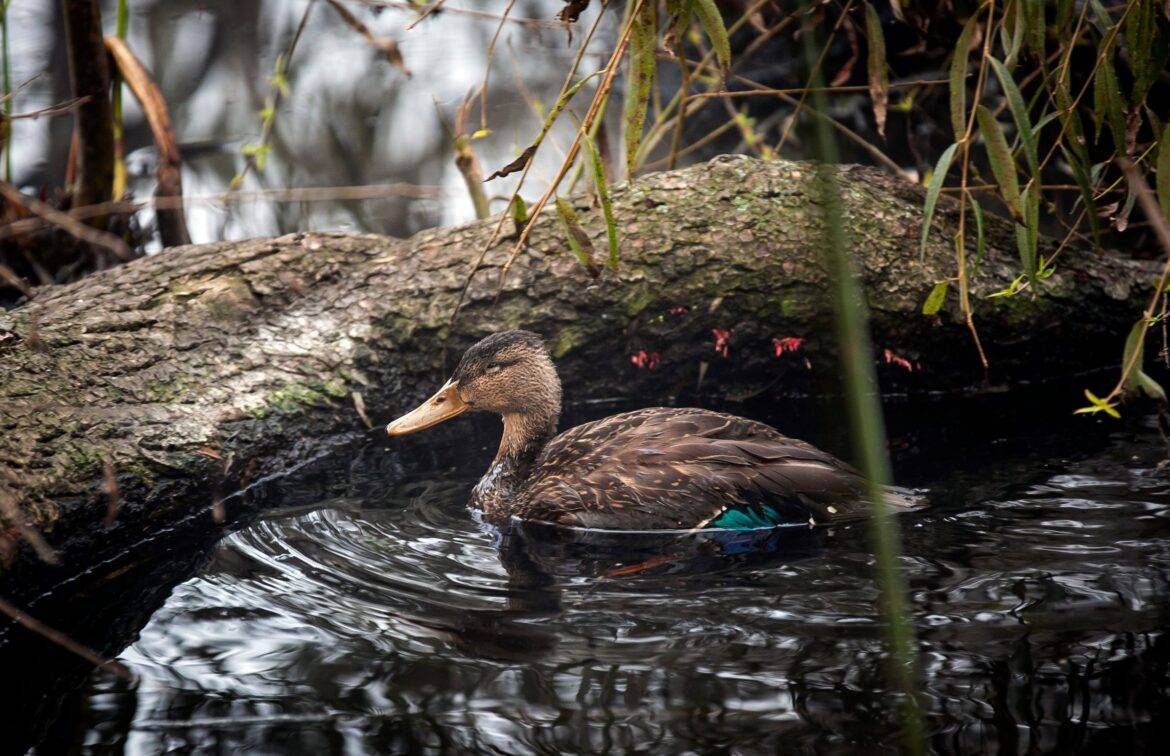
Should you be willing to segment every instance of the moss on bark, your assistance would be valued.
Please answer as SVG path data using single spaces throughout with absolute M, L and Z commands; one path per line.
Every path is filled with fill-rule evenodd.
M 123 540 L 166 525 L 261 476 L 289 469 L 320 439 L 365 431 L 351 394 L 360 393 L 372 421 L 381 422 L 424 396 L 446 376 L 463 347 L 506 326 L 532 328 L 550 339 L 571 400 L 635 395 L 649 402 L 669 401 L 705 371 L 705 391 L 732 396 L 807 387 L 805 362 L 776 358 L 772 338 L 798 336 L 813 367 L 832 367 L 826 274 L 821 266 L 812 170 L 805 164 L 725 158 L 679 171 L 655 174 L 612 192 L 621 238 L 621 266 L 593 279 L 567 250 L 554 217 L 544 215 L 501 286 L 499 273 L 512 248 L 506 239 L 491 249 L 472 280 L 458 320 L 450 319 L 470 269 L 490 235 L 494 221 L 424 232 L 409 240 L 350 234 L 318 233 L 172 249 L 66 286 L 41 289 L 33 302 L 5 316 L 0 333 L 0 493 L 55 545 L 115 540 L 100 524 L 106 510 L 102 471 L 110 465 L 124 500 L 116 531 Z M 921 370 L 898 376 L 899 391 L 936 391 L 1007 386 L 1114 364 L 1123 338 L 1152 282 L 1151 265 L 1069 248 L 1041 297 L 985 298 L 1008 285 L 1016 270 L 1010 223 L 988 219 L 988 250 L 971 288 L 993 372 L 983 376 L 953 295 L 936 318 L 920 315 L 921 304 L 936 282 L 952 276 L 955 208 L 940 204 L 924 261 L 919 259 L 921 191 L 872 169 L 843 167 L 840 176 L 855 253 L 871 306 L 875 343 L 921 363 Z M 575 204 L 596 249 L 605 248 L 605 224 L 598 211 L 579 198 Z M 713 329 L 730 332 L 727 355 L 714 351 Z M 630 359 L 643 350 L 661 359 L 653 370 Z

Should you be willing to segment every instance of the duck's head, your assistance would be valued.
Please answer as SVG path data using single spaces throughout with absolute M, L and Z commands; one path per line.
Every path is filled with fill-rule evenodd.
M 387 431 L 391 436 L 404 435 L 420 431 L 469 411 L 487 411 L 503 416 L 507 435 L 508 426 L 531 433 L 553 430 L 561 411 L 561 385 L 550 355 L 538 334 L 521 330 L 510 330 L 489 336 L 467 350 L 449 381 L 423 404 L 388 424 Z

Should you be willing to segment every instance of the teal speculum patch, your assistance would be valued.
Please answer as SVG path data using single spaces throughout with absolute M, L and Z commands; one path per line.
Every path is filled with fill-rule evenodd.
M 792 518 L 783 516 L 778 510 L 767 504 L 761 504 L 752 507 L 731 509 L 726 511 L 710 523 L 710 527 L 731 530 L 748 530 L 771 527 L 793 523 Z

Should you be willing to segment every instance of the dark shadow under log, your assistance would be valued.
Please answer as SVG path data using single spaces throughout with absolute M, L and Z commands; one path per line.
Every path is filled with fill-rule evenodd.
M 9 573 L 38 564 L 14 519 L 23 518 L 63 553 L 61 568 L 36 567 L 42 578 L 72 574 L 102 550 L 163 529 L 263 476 L 282 473 L 344 435 L 367 434 L 359 405 L 376 425 L 417 401 L 444 379 L 463 348 L 489 332 L 519 326 L 543 333 L 558 361 L 569 401 L 633 395 L 646 404 L 694 400 L 700 376 L 705 397 L 777 397 L 823 388 L 814 377 L 834 370 L 826 281 L 816 228 L 814 173 L 807 164 L 726 158 L 686 169 L 648 176 L 612 193 L 623 248 L 620 269 L 592 278 L 566 249 L 554 216 L 543 215 L 500 289 L 500 271 L 512 248 L 506 239 L 489 251 L 454 324 L 450 320 L 471 266 L 490 236 L 494 221 L 424 232 L 409 240 L 355 234 L 319 233 L 178 248 L 67 285 L 37 290 L 34 302 L 0 317 L 0 497 L 7 513 L 0 535 Z M 1041 295 L 987 299 L 1012 281 L 1018 268 L 1011 225 L 989 218 L 986 256 L 971 283 L 977 319 L 992 368 L 985 377 L 952 294 L 938 316 L 922 316 L 921 304 L 936 282 L 952 276 L 955 208 L 941 205 L 923 262 L 919 258 L 921 191 L 875 170 L 844 166 L 839 173 L 856 257 L 872 310 L 874 343 L 916 369 L 890 364 L 883 373 L 883 390 L 913 393 L 995 391 L 1118 365 L 1123 338 L 1151 292 L 1157 265 L 1067 247 Z M 596 248 L 606 247 L 601 214 L 579 198 L 575 205 Z M 777 355 L 776 340 L 804 339 L 797 351 Z M 113 498 L 118 508 L 112 527 L 103 525 Z

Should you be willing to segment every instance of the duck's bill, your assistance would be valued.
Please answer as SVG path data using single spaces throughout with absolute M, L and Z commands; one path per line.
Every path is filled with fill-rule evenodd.
M 444 385 L 438 392 L 417 408 L 390 423 L 386 429 L 390 436 L 406 435 L 424 430 L 459 415 L 471 407 L 461 399 L 457 389 L 457 383 L 453 380 Z

